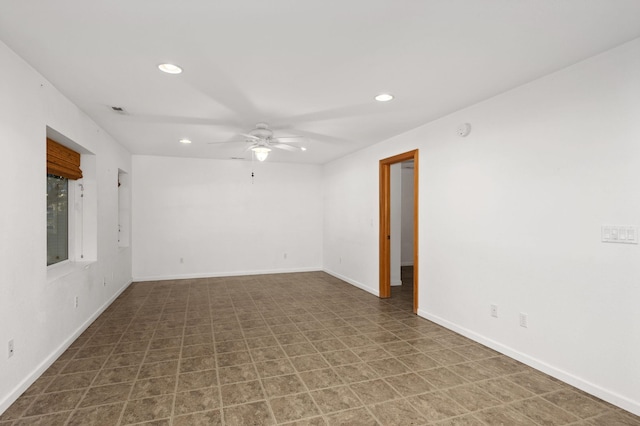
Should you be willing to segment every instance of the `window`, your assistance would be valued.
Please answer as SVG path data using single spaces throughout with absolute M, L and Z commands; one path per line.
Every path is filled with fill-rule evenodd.
M 70 222 L 69 213 L 69 207 L 70 189 L 69 180 L 82 179 L 82 173 L 80 166 L 80 154 L 50 139 L 47 139 L 47 229 L 47 266 L 55 264 L 69 259 Z
M 68 259 L 69 251 L 69 215 L 68 208 L 69 190 L 68 179 L 58 176 L 47 174 L 47 266 L 63 261 Z

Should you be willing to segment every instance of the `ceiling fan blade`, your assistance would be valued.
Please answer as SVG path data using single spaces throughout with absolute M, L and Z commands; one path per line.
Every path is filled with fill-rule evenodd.
M 333 136 L 327 134 L 323 134 L 311 131 L 303 130 L 299 128 L 294 129 L 294 131 L 303 135 L 303 137 L 313 140 L 316 140 L 325 143 L 338 145 L 347 146 L 352 143 L 352 141 L 345 139 Z
M 277 141 L 277 142 L 284 143 L 299 143 L 304 141 L 306 139 L 302 136 L 280 136 L 282 137 L 277 137 L 273 139 Z
M 295 152 L 295 151 L 299 151 L 301 150 L 297 147 L 295 147 L 288 145 L 280 143 L 278 144 L 272 144 L 270 145 L 271 147 Z
M 217 142 L 207 142 L 207 144 L 212 145 L 232 144 L 244 143 L 246 141 L 242 140 L 233 140 L 235 141 Z
M 253 140 L 260 140 L 260 138 L 256 136 L 250 134 L 240 133 L 240 135 L 244 136 Z

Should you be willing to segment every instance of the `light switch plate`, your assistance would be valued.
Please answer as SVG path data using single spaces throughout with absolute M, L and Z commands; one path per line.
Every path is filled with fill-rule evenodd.
M 638 226 L 618 225 L 602 225 L 601 230 L 601 242 L 629 244 L 638 244 Z

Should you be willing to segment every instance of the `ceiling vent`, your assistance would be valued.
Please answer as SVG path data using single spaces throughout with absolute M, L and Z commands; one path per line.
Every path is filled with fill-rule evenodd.
M 124 109 L 124 108 L 116 106 L 111 106 L 111 109 L 116 112 L 120 114 L 127 114 L 127 113 Z

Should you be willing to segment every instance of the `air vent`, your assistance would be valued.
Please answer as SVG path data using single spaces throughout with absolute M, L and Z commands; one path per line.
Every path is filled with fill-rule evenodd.
M 125 112 L 124 108 L 116 106 L 111 106 L 111 109 L 116 112 L 122 114 L 126 114 L 126 110 Z
M 235 160 L 243 160 L 246 158 L 242 157 L 230 157 L 230 159 Z

